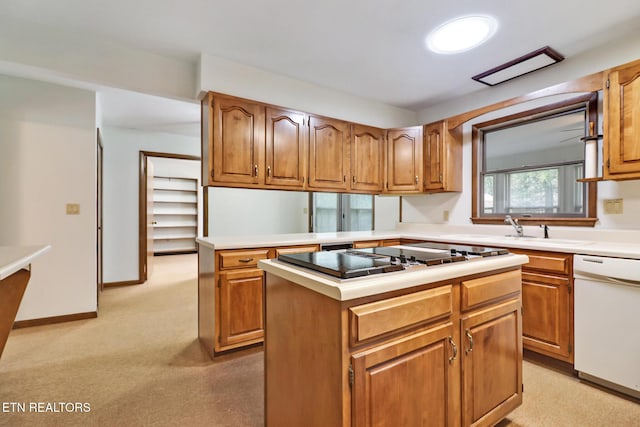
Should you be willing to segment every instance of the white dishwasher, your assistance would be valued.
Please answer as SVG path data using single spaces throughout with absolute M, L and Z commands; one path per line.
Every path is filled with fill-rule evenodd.
M 575 343 L 574 366 L 580 377 L 640 399 L 640 260 L 583 255 L 574 255 L 574 321 Z

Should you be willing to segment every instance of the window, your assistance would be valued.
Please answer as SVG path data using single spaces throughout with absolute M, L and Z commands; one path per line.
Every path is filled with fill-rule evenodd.
M 310 193 L 311 215 L 310 223 L 312 232 L 360 231 L 373 230 L 373 195 L 329 193 L 319 193 Z
M 595 221 L 595 203 L 592 207 L 587 201 L 595 199 L 596 184 L 578 181 L 584 177 L 584 142 L 580 139 L 588 134 L 591 124 L 597 120 L 597 97 L 594 93 L 550 106 L 475 125 L 473 131 L 473 149 L 477 159 L 473 165 L 475 201 L 473 205 L 473 223 L 501 223 L 506 214 L 539 222 L 581 225 L 593 225 Z

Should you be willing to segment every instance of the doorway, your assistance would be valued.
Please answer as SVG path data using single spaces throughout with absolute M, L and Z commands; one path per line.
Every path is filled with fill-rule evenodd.
M 153 198 L 149 197 L 153 194 L 153 177 L 158 174 L 165 178 L 176 177 L 181 185 L 189 179 L 196 179 L 197 202 L 196 203 L 197 220 L 196 236 L 202 235 L 202 201 L 199 171 L 196 177 L 186 176 L 184 172 L 179 172 L 180 164 L 195 162 L 193 170 L 200 171 L 200 157 L 179 154 L 140 151 L 139 196 L 139 283 L 145 283 L 152 273 L 154 252 L 153 247 L 153 232 L 156 220 L 153 211 Z M 175 171 L 171 170 L 175 164 Z M 159 167 L 162 162 L 163 168 Z M 166 172 L 168 167 L 170 172 Z
M 96 138 L 96 158 L 97 162 L 96 185 L 96 255 L 97 266 L 96 271 L 97 291 L 96 296 L 97 300 L 95 305 L 99 308 L 99 300 L 100 292 L 104 289 L 103 270 L 103 147 L 100 130 L 98 127 Z

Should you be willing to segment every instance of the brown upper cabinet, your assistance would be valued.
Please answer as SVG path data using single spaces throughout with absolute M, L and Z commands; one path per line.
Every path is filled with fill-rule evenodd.
M 418 193 L 422 191 L 422 158 L 423 154 L 422 145 L 423 128 L 420 126 L 398 129 L 391 129 L 387 131 L 387 155 L 386 159 L 387 173 L 387 179 L 385 192 L 390 193 Z
M 266 107 L 266 172 L 265 185 L 302 189 L 305 181 L 305 175 L 304 164 L 307 129 L 305 125 L 305 114 L 288 110 Z
M 305 144 L 306 138 L 305 113 L 276 108 L 238 98 L 210 93 L 202 101 L 202 137 L 203 181 L 209 185 L 245 187 L 303 188 L 305 175 L 304 166 Z
M 379 193 L 383 190 L 384 167 L 384 146 L 386 131 L 382 129 L 353 124 L 351 128 L 351 145 L 350 150 L 351 172 L 351 178 L 350 189 L 356 192 L 361 191 L 369 193 Z
M 264 125 L 265 115 L 264 108 L 257 104 L 230 97 L 209 95 L 202 100 L 203 108 L 203 135 L 209 136 L 203 143 L 203 160 L 208 158 L 208 179 L 204 181 L 212 185 L 216 183 L 239 184 L 259 184 L 265 172 L 259 168 L 262 161 L 264 142 Z
M 640 178 L 640 61 L 636 61 L 629 64 L 614 68 L 604 73 L 604 178 L 612 180 L 635 179 Z
M 349 172 L 349 124 L 343 121 L 316 116 L 309 116 L 309 154 L 308 171 L 309 175 L 308 186 L 309 190 L 326 190 L 339 192 L 348 190 L 347 176 Z
M 446 120 L 424 125 L 424 171 L 425 175 L 424 188 L 425 192 L 447 192 L 462 191 L 462 143 L 461 138 L 457 138 L 448 132 Z

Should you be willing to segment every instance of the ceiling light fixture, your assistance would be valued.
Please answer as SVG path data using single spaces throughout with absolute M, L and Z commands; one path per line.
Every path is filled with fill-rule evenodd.
M 484 72 L 472 77 L 472 79 L 489 86 L 493 86 L 551 65 L 561 61 L 565 58 L 562 55 L 548 46 L 544 47 Z
M 463 52 L 469 50 L 478 46 L 486 41 L 495 34 L 498 26 L 496 19 L 490 16 L 484 15 L 469 15 L 455 18 L 442 24 L 429 33 L 426 39 L 426 45 L 431 51 L 442 54 L 453 54 Z

